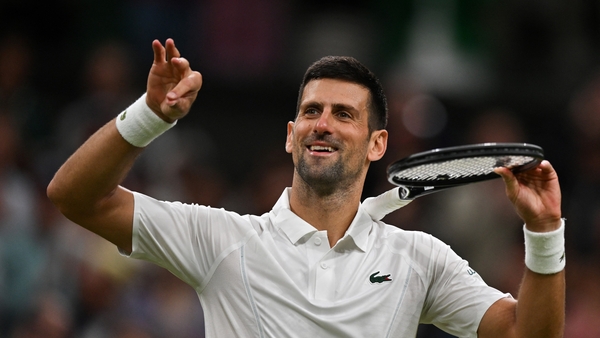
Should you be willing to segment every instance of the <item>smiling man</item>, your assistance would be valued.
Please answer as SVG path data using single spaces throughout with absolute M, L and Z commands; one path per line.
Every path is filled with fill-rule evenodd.
M 354 59 L 329 57 L 322 59 L 311 67 L 305 76 L 300 95 L 296 121 L 288 123 L 288 132 L 285 151 L 292 154 L 295 169 L 290 197 L 290 209 L 318 230 L 326 230 L 331 248 L 343 236 L 357 211 L 357 204 L 348 201 L 359 201 L 370 162 L 378 160 L 384 155 L 387 143 L 387 131 L 378 125 L 379 120 L 386 121 L 386 109 L 385 98 L 381 96 L 372 99 L 368 86 L 379 87 L 375 76 L 365 77 L 371 82 L 364 85 L 350 81 L 359 68 L 364 74 L 371 74 Z M 379 117 L 370 123 L 370 116 Z M 378 104 L 371 103 L 375 99 L 381 100 Z M 376 111 L 376 106 L 381 108 Z
M 515 176 L 508 170 L 499 171 L 505 180 L 507 195 L 526 224 L 526 250 L 531 249 L 518 300 L 486 285 L 472 269 L 445 244 L 428 234 L 400 229 L 377 220 L 365 205 L 359 202 L 369 164 L 383 157 L 387 143 L 387 104 L 380 83 L 368 69 L 351 57 L 325 57 L 309 67 L 300 88 L 295 122 L 288 122 L 285 150 L 292 155 L 295 169 L 291 187 L 285 189 L 271 211 L 262 215 L 245 215 L 206 206 L 160 201 L 119 186 L 143 148 L 187 114 L 202 84 L 201 74 L 193 71 L 169 38 L 164 46 L 158 41 L 153 41 L 154 61 L 149 74 L 146 94 L 94 134 L 61 166 L 48 188 L 48 196 L 68 218 L 114 243 L 124 255 L 152 262 L 167 269 L 196 290 L 204 310 L 206 337 L 415 337 L 419 323 L 432 323 L 452 334 L 463 337 L 558 337 L 562 334 L 564 319 L 564 259 L 560 263 L 549 260 L 547 248 L 560 248 L 565 223 L 561 220 L 559 179 L 549 162 L 542 162 L 538 168 Z

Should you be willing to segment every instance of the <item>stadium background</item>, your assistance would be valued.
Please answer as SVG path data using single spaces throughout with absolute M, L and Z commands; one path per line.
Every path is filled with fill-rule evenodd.
M 324 54 L 353 55 L 375 71 L 384 83 L 390 104 L 390 144 L 385 158 L 372 166 L 365 191 L 365 197 L 391 188 L 384 175 L 386 164 L 419 150 L 477 142 L 528 142 L 541 145 L 560 175 L 567 220 L 568 281 L 566 337 L 599 337 L 600 327 L 594 322 L 600 315 L 600 151 L 600 54 L 600 2 L 588 0 L 561 1 L 433 0 L 316 1 L 274 0 L 97 0 L 1 1 L 0 9 L 0 337 L 203 337 L 202 311 L 192 289 L 157 267 L 120 258 L 115 248 L 80 229 L 59 215 L 45 197 L 45 187 L 58 167 L 90 134 L 141 95 L 152 59 L 151 40 L 174 38 L 181 52 L 204 77 L 204 86 L 189 116 L 148 148 L 127 179 L 126 186 L 160 198 L 207 204 L 246 213 L 267 212 L 291 178 L 291 161 L 284 151 L 285 123 L 293 118 L 299 81 L 306 66 Z M 448 242 L 491 284 L 515 295 L 523 268 L 521 226 L 506 200 L 499 180 L 424 197 L 385 219 L 402 228 L 428 231 Z M 431 326 L 423 326 L 418 337 L 448 337 Z

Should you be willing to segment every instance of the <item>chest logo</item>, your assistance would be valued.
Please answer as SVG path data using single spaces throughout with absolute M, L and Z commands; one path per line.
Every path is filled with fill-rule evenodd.
M 378 276 L 377 275 L 381 272 L 379 271 L 376 272 L 370 275 L 369 279 L 371 283 L 377 283 L 390 282 L 393 280 L 390 278 L 390 274 Z

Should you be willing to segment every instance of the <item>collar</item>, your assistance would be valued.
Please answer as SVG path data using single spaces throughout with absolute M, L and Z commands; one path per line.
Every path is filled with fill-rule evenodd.
M 292 244 L 296 245 L 300 239 L 306 236 L 317 232 L 316 228 L 302 219 L 291 211 L 289 203 L 289 195 L 292 189 L 288 187 L 283 192 L 270 213 L 270 217 L 274 226 L 280 229 L 285 234 Z M 345 242 L 351 240 L 358 249 L 366 252 L 368 241 L 368 236 L 373 223 L 372 219 L 360 205 L 357 212 L 346 233 L 338 243 Z

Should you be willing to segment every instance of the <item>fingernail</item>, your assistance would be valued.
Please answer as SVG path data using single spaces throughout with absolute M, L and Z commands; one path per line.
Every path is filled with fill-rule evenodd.
M 177 99 L 167 99 L 167 105 L 171 107 L 176 105 L 178 101 Z

